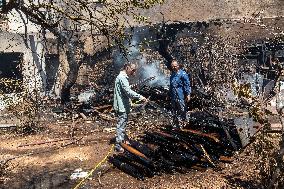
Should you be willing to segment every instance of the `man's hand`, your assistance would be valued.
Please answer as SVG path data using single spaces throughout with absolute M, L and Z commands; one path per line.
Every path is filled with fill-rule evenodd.
M 189 102 L 190 100 L 190 95 L 186 96 L 186 102 Z
M 148 99 L 143 96 L 141 96 L 140 100 L 142 100 L 144 102 L 148 102 Z

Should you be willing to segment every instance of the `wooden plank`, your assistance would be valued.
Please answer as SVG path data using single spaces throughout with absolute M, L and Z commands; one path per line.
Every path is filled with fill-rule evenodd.
M 204 133 L 196 130 L 188 129 L 182 129 L 180 130 L 188 133 L 190 133 L 194 134 L 204 137 L 209 138 L 213 140 L 218 143 L 220 143 L 220 141 L 216 136 L 215 138 L 216 134 L 215 136 L 211 134 Z
M 0 124 L 0 129 L 14 128 L 18 126 L 14 123 L 7 123 L 3 124 L 4 123 Z

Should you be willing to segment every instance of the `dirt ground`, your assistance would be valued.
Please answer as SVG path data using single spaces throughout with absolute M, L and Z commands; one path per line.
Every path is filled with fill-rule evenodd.
M 116 133 L 111 131 L 112 124 L 107 125 L 103 122 L 99 122 L 85 123 L 82 119 L 73 124 L 69 121 L 61 121 L 42 125 L 43 129 L 36 134 L 24 136 L 18 134 L 5 132 L 0 135 L 0 160 L 12 159 L 6 165 L 5 172 L 0 181 L 0 188 L 6 189 L 19 188 L 34 188 L 38 189 L 51 188 L 73 188 L 79 183 L 81 179 L 70 180 L 70 177 L 74 170 L 80 168 L 84 171 L 91 171 L 108 153 L 112 146 L 111 142 Z M 152 178 L 148 178 L 144 181 L 140 181 L 122 172 L 107 162 L 94 171 L 92 175 L 82 184 L 80 188 L 261 188 L 261 184 L 258 181 L 258 166 L 259 160 L 252 143 L 242 151 L 235 154 L 233 163 L 221 163 L 214 169 L 210 168 L 202 170 L 189 170 L 185 173 L 180 173 L 176 172 L 157 175 Z M 53 140 L 70 138 L 71 135 L 74 140 L 68 140 L 53 142 Z M 276 142 L 280 136 L 274 135 L 272 137 Z M 52 142 L 34 145 L 33 143 L 47 142 L 48 141 Z M 130 131 L 135 131 L 135 128 L 130 127 Z

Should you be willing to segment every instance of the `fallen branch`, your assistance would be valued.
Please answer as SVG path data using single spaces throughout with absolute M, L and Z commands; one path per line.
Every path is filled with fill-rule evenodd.
M 50 143 L 63 141 L 68 140 L 72 140 L 72 138 L 66 138 L 62 139 L 58 139 L 47 141 L 43 141 L 34 143 L 22 144 L 17 147 L 20 147 L 31 146 L 36 145 L 40 145 Z
M 87 120 L 88 119 L 86 115 L 82 113 L 79 113 L 80 116 L 85 120 Z
M 118 121 L 114 118 L 100 112 L 96 110 L 92 110 L 100 116 L 98 117 L 100 117 L 105 120 L 113 122 L 114 122 Z
M 201 149 L 203 153 L 204 158 L 214 167 L 216 167 L 216 165 L 214 163 L 205 149 L 202 144 L 199 144 L 199 146 Z
M 101 105 L 103 106 L 94 107 L 95 110 L 108 109 L 112 108 L 112 105 Z
M 11 123 L 13 124 L 0 124 L 0 129 L 14 128 L 16 128 L 17 127 L 15 123 Z
M 32 152 L 16 156 L 9 158 L 5 160 L 0 161 L 0 166 L 3 165 L 4 165 L 10 161 L 16 159 L 28 156 L 35 155 L 48 152 L 54 151 L 62 148 L 75 143 L 82 139 L 84 137 L 81 137 L 77 139 L 65 144 L 63 144 L 57 148 L 55 149 L 49 149 L 44 151 L 36 152 Z

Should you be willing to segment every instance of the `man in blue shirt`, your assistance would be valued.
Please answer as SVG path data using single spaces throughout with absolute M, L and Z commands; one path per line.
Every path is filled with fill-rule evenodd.
M 147 99 L 141 95 L 132 90 L 129 84 L 129 76 L 133 76 L 135 74 L 136 70 L 136 65 L 133 63 L 128 63 L 126 64 L 125 64 L 123 69 L 116 78 L 115 82 L 114 91 L 114 101 L 113 105 L 114 109 L 118 116 L 118 119 L 116 131 L 116 141 L 115 150 L 122 153 L 124 151 L 120 144 L 122 142 L 126 142 L 125 140 L 127 137 L 125 130 L 128 120 L 128 115 L 130 112 L 131 104 L 130 100 L 133 99 L 138 99 L 143 101 L 147 101 Z
M 190 82 L 188 75 L 180 66 L 176 59 L 171 62 L 171 73 L 172 71 L 170 78 L 170 92 L 171 102 L 173 114 L 173 123 L 174 123 L 173 127 L 179 129 L 181 124 L 179 123 L 187 121 L 187 109 L 186 104 L 190 99 L 190 95 L 191 91 Z

